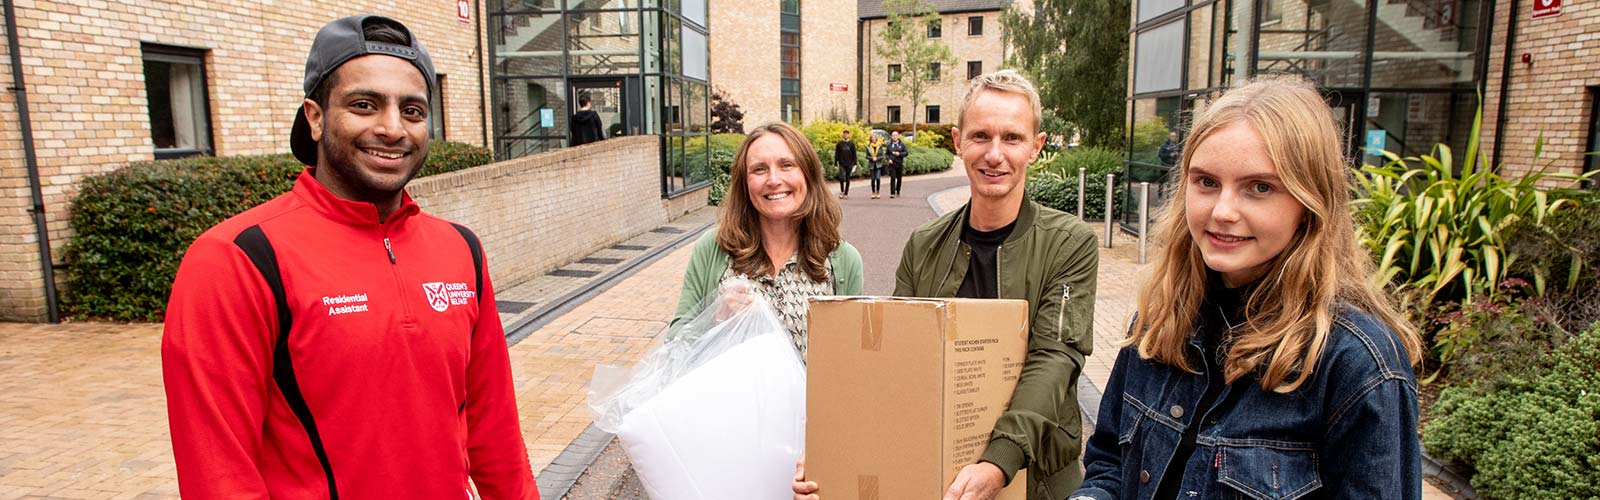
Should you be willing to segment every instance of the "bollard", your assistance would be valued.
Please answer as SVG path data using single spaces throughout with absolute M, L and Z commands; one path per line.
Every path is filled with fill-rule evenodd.
M 1086 168 L 1080 167 L 1078 171 L 1077 214 L 1080 220 L 1083 220 L 1085 213 L 1085 194 Z
M 1114 181 L 1114 174 L 1107 173 L 1106 178 L 1106 188 L 1104 217 L 1105 229 L 1105 239 L 1104 244 L 1105 248 L 1112 248 L 1113 244 L 1113 235 Z
M 1147 249 L 1149 210 L 1149 182 L 1140 182 L 1139 209 L 1139 217 L 1138 262 L 1141 266 L 1147 262 Z

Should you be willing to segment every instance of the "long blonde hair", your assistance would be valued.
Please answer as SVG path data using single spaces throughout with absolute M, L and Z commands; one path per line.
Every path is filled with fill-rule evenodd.
M 788 146 L 805 177 L 807 196 L 792 217 L 798 221 L 799 241 L 797 263 L 812 281 L 821 282 L 827 279 L 826 260 L 842 241 L 838 228 L 843 212 L 824 181 L 820 160 L 810 143 L 802 133 L 787 123 L 775 122 L 758 127 L 748 135 L 737 151 L 730 173 L 730 184 L 718 213 L 719 226 L 717 236 L 719 247 L 730 255 L 730 265 L 736 273 L 752 276 L 771 275 L 773 267 L 765 252 L 760 229 L 761 217 L 749 199 L 747 182 L 748 168 L 748 151 L 752 143 L 761 137 L 771 134 L 781 137 Z
M 1351 210 L 1350 171 L 1343 156 L 1342 133 L 1325 101 L 1310 83 L 1296 77 L 1263 77 L 1224 92 L 1199 114 L 1184 145 L 1180 170 L 1173 172 L 1170 200 L 1160 216 L 1155 235 L 1165 249 L 1139 294 L 1137 319 L 1124 345 L 1137 346 L 1140 356 L 1196 373 L 1184 352 L 1207 291 L 1208 269 L 1186 223 L 1185 185 L 1192 152 L 1214 133 L 1237 122 L 1249 125 L 1259 136 L 1288 191 L 1307 209 L 1304 222 L 1287 247 L 1275 257 L 1245 304 L 1246 324 L 1227 352 L 1224 375 L 1229 383 L 1258 371 L 1263 389 L 1286 393 L 1295 390 L 1310 377 L 1329 337 L 1337 307 L 1348 306 L 1371 313 L 1393 330 L 1414 365 L 1421 359 L 1421 337 L 1370 279 L 1373 271 L 1372 258 L 1358 242 Z

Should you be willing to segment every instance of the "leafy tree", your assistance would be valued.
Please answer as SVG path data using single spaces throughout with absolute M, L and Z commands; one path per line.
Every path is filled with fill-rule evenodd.
M 1044 108 L 1053 110 L 1080 132 L 1082 145 L 1120 147 L 1124 137 L 1128 58 L 1128 38 L 1131 2 L 1124 0 L 1035 0 L 1033 12 L 1021 10 L 1014 3 L 1000 18 L 1006 42 L 1016 49 L 1007 63 L 1022 70 L 1038 87 Z
M 712 134 L 721 133 L 745 133 L 742 122 L 744 114 L 739 105 L 731 101 L 727 91 L 718 88 L 713 91 L 710 113 L 712 117 L 711 130 Z
M 938 40 L 927 38 L 927 28 L 930 24 L 941 23 L 940 17 L 931 4 L 925 0 L 886 0 L 884 5 L 888 13 L 888 24 L 881 34 L 881 40 L 876 49 L 878 55 L 889 62 L 901 66 L 900 79 L 890 85 L 891 93 L 911 100 L 911 131 L 915 132 L 917 121 L 917 110 L 925 102 L 924 97 L 929 88 L 938 83 L 956 61 L 948 47 Z

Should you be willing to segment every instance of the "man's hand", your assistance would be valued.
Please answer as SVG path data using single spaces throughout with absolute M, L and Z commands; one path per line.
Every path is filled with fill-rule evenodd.
M 964 467 L 959 473 L 945 493 L 943 500 L 993 500 L 1004 486 L 1005 480 L 1004 474 L 998 466 L 987 462 L 980 462 Z
M 803 455 L 797 463 L 797 472 L 792 485 L 792 489 L 794 493 L 794 500 L 819 500 L 819 498 L 815 493 L 818 489 L 817 483 L 804 480 L 804 459 Z

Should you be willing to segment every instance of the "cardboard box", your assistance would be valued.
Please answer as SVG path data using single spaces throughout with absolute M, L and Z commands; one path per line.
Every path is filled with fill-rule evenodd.
M 805 455 L 807 479 L 817 481 L 820 497 L 835 500 L 939 499 L 962 467 L 976 462 L 986 447 L 995 422 L 1007 408 L 1026 356 L 1028 333 L 1027 303 L 1021 300 L 909 299 L 885 297 L 824 297 L 812 299 L 808 316 L 807 414 Z M 1026 478 L 1024 469 L 999 496 L 999 500 L 1026 500 Z

